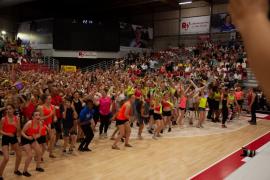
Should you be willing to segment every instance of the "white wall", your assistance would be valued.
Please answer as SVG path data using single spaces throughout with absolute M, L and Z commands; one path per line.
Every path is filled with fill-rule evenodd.
M 193 35 L 183 36 L 180 37 L 180 41 L 178 41 L 179 39 L 180 27 L 179 29 L 180 16 L 183 17 L 206 16 L 211 14 L 211 8 L 209 4 L 207 2 L 203 1 L 197 1 L 193 3 L 192 4 L 183 6 L 180 11 L 178 10 L 169 11 L 165 12 L 158 12 L 154 14 L 154 36 L 155 34 L 154 43 L 154 49 L 160 49 L 167 48 L 170 46 L 178 46 L 178 44 L 184 44 L 188 45 L 188 44 L 192 45 L 196 43 L 197 41 L 197 35 Z M 227 4 L 218 4 L 213 6 L 213 14 L 229 12 L 227 10 Z M 224 39 L 228 36 L 226 35 L 216 35 L 215 37 L 219 38 Z

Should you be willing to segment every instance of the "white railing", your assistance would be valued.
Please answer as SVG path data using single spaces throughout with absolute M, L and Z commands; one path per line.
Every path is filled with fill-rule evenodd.
M 82 72 L 86 72 L 93 71 L 97 69 L 104 69 L 102 70 L 108 69 L 114 65 L 114 61 L 116 60 L 109 60 L 107 61 L 103 61 L 99 63 L 91 65 L 87 67 L 82 68 L 81 70 Z
M 45 56 L 47 57 L 43 57 L 43 62 L 42 63 L 46 65 L 51 69 L 56 70 L 54 71 L 59 71 L 60 69 L 59 65 L 59 61 L 58 60 L 53 58 L 54 57 Z

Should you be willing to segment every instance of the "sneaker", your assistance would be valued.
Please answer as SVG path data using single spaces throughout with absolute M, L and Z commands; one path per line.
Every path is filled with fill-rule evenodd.
M 106 140 L 108 138 L 107 133 L 104 133 L 103 136 Z
M 79 147 L 78 150 L 78 151 L 83 152 L 83 148 Z
M 159 133 L 156 137 L 162 137 Z
M 148 130 L 149 133 L 152 134 L 153 134 L 152 130 Z
M 15 173 L 14 174 L 18 176 L 22 176 L 22 173 L 18 170 L 13 172 Z
M 26 171 L 27 172 L 23 172 L 23 176 L 30 177 L 32 175 L 30 173 Z
M 171 128 L 170 129 L 169 127 L 168 132 L 171 132 Z
M 125 144 L 125 147 L 133 147 L 133 146 L 129 144 Z
M 67 151 L 65 149 L 61 152 L 66 153 Z
M 161 130 L 160 133 L 163 134 L 163 130 Z
M 120 150 L 120 149 L 117 145 L 113 145 L 112 148 L 112 149 L 116 150 Z
M 44 172 L 45 170 L 44 169 L 39 167 L 40 168 L 36 168 L 36 171 L 40 172 Z
M 155 135 L 151 137 L 153 138 L 151 139 L 158 140 L 156 136 Z
M 84 153 L 85 152 L 88 152 L 93 151 L 87 147 L 85 148 L 83 148 Z
M 251 122 L 248 124 L 253 125 L 257 125 L 257 123 L 255 122 Z
M 224 124 L 223 123 L 222 128 L 226 128 L 228 127 Z
M 57 157 L 52 154 L 50 154 L 49 157 L 51 158 L 55 158 Z

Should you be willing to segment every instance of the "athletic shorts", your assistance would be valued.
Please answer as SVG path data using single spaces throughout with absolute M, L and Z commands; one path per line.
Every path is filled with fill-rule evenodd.
M 152 116 L 154 115 L 154 110 L 152 109 L 149 110 L 149 115 Z
M 61 124 L 62 120 L 57 120 L 57 121 L 52 123 L 51 125 L 51 129 L 55 129 L 56 132 L 60 134 L 62 131 Z
M 29 144 L 30 145 L 35 142 L 35 139 L 31 140 L 28 139 L 22 136 L 21 139 L 21 145 L 24 145 Z
M 116 120 L 116 124 L 117 126 L 122 125 L 129 121 L 130 120 Z
M 241 108 L 243 104 L 243 100 L 237 100 L 238 105 L 239 105 Z
M 45 144 L 46 142 L 46 136 L 40 136 L 37 140 L 39 144 Z
M 203 112 L 207 109 L 199 107 L 198 110 L 199 112 Z
M 188 111 L 195 111 L 195 108 L 188 108 Z
M 97 123 L 100 117 L 99 108 L 99 106 L 94 106 L 94 108 L 93 108 L 95 111 L 94 115 L 93 113 L 93 118 L 95 122 L 96 123 Z
M 146 124 L 148 124 L 150 118 L 148 117 L 142 117 L 138 118 L 138 121 L 139 125 Z
M 157 121 L 158 120 L 162 120 L 162 115 L 157 113 L 154 113 L 153 118 L 155 118 L 153 119 Z
M 163 111 L 163 114 L 162 115 L 166 117 L 168 117 L 172 116 L 172 115 L 171 111 Z
M 229 104 L 229 107 L 228 108 L 232 110 L 234 110 L 234 104 Z
M 104 115 L 100 114 L 100 122 L 105 122 L 110 121 L 111 117 L 111 113 L 107 115 Z
M 179 107 L 179 108 L 181 111 L 185 111 L 186 109 L 187 108 L 183 108 Z
M 2 137 L 2 146 L 9 145 L 10 144 L 14 145 L 14 144 L 18 143 L 18 141 L 17 136 L 12 137 L 4 135 Z
M 71 135 L 77 135 L 77 134 L 76 130 L 72 130 L 71 131 L 72 127 L 64 127 L 63 129 L 64 137 L 69 137 Z
M 219 101 L 215 101 L 214 99 L 213 104 L 213 110 L 218 111 L 219 109 Z

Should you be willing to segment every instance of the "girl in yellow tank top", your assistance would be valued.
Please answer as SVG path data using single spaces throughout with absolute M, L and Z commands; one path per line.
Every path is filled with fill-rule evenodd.
M 199 115 L 199 120 L 197 126 L 197 128 L 203 128 L 203 126 L 202 125 L 205 120 L 206 113 L 205 110 L 207 106 L 207 99 L 206 95 L 204 91 L 201 91 L 198 98 L 199 104 L 199 109 L 198 107 Z

